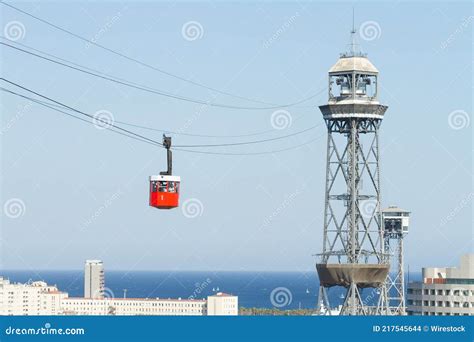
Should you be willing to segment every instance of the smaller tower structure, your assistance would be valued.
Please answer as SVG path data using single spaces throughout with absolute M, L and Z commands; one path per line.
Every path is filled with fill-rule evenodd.
M 384 232 L 384 239 L 385 251 L 390 254 L 390 271 L 387 276 L 383 292 L 384 290 L 388 303 L 388 313 L 392 315 L 406 315 L 405 292 L 403 249 L 403 243 L 404 237 L 409 233 L 409 224 L 410 212 L 394 205 L 382 211 Z

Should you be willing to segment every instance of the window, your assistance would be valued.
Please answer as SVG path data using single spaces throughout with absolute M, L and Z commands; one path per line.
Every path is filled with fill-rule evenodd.
M 161 192 L 167 192 L 167 182 L 165 181 L 159 181 L 159 186 L 158 191 Z

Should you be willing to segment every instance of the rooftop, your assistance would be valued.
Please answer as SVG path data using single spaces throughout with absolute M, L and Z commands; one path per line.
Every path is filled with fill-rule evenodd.
M 374 74 L 378 72 L 377 68 L 373 65 L 367 57 L 363 56 L 350 56 L 342 55 L 336 63 L 330 68 L 329 73 L 337 73 L 349 71 L 357 71 L 370 73 Z
M 382 210 L 382 212 L 387 213 L 402 212 L 406 213 L 410 213 L 410 212 L 404 209 L 400 208 L 396 206 L 390 206 L 387 208 Z

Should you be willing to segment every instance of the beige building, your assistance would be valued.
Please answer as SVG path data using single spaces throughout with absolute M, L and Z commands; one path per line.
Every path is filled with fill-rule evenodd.
M 207 302 L 207 307 L 208 315 L 214 315 L 218 316 L 221 315 L 238 315 L 238 297 L 225 293 L 219 292 L 215 295 L 209 296 Z
M 441 267 L 423 268 L 422 273 L 423 281 L 409 283 L 407 291 L 407 315 L 474 315 L 474 254 L 462 255 L 459 267 Z

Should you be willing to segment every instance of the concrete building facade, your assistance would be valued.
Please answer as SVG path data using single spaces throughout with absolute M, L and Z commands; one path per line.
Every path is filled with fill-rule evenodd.
M 0 315 L 56 315 L 62 313 L 61 303 L 63 299 L 67 297 L 67 293 L 59 291 L 56 286 L 47 285 L 44 281 L 31 282 L 24 284 L 12 283 L 7 279 L 0 277 Z
M 239 297 L 224 293 L 220 292 L 215 295 L 208 297 L 207 303 L 207 307 L 208 315 L 238 315 L 238 298 Z
M 85 264 L 84 275 L 84 298 L 104 298 L 104 294 L 105 280 L 103 262 L 100 260 L 87 260 Z
M 462 255 L 459 267 L 437 267 L 423 268 L 422 273 L 423 280 L 419 282 L 412 282 L 408 284 L 407 295 L 407 315 L 474 315 L 474 254 Z

